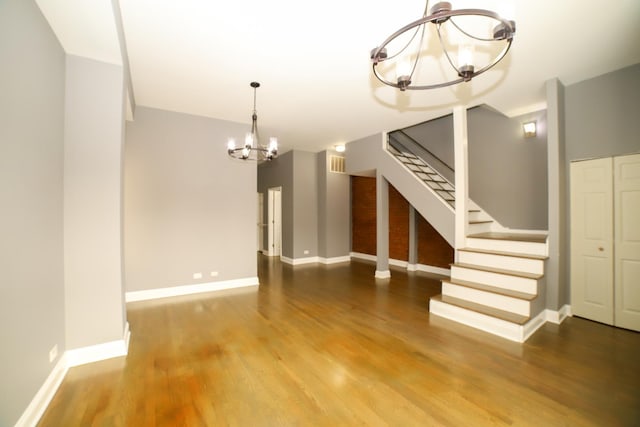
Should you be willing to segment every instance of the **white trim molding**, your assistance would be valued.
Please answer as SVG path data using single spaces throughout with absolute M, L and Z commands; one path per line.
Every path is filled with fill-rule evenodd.
M 297 265 L 316 263 L 320 262 L 320 258 L 316 256 L 315 257 L 295 258 L 296 259 L 283 256 L 281 256 L 281 261 L 288 264 L 296 266 Z
M 547 309 L 545 310 L 546 314 L 546 320 L 552 323 L 556 324 L 560 324 L 568 317 L 572 316 L 571 306 L 567 304 L 562 307 L 557 311 Z
M 127 355 L 130 337 L 129 325 L 127 321 L 123 333 L 123 339 L 81 348 L 66 351 L 60 358 L 15 425 L 15 427 L 35 427 L 38 423 L 50 403 L 65 377 L 69 368 L 80 365 Z
M 130 338 L 129 322 L 126 322 L 123 335 L 123 339 L 70 350 L 65 351 L 65 357 L 68 368 L 80 365 L 127 355 Z
M 391 277 L 391 274 L 389 270 L 385 270 L 383 271 L 376 270 L 375 273 L 375 278 L 380 279 L 386 279 Z
M 451 270 L 449 269 L 433 266 L 421 264 L 417 264 L 416 266 L 416 270 L 414 271 L 419 271 L 436 274 L 445 276 L 450 277 L 451 275 Z
M 208 292 L 259 285 L 258 277 L 245 278 L 223 281 L 171 287 L 126 292 L 125 299 L 126 303 L 178 296 Z
M 66 375 L 68 368 L 67 362 L 64 353 L 33 398 L 15 425 L 15 427 L 35 427 L 46 410 Z
M 351 256 L 347 255 L 345 256 L 326 258 L 321 257 L 319 258 L 319 262 L 324 264 L 327 265 L 333 264 L 350 262 L 351 260 Z

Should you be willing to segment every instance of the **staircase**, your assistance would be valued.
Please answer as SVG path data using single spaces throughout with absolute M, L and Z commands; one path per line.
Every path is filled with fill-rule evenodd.
M 522 233 L 505 230 L 484 211 L 474 204 L 468 215 L 469 221 L 466 247 L 456 249 L 457 262 L 451 265 L 451 278 L 442 282 L 442 294 L 430 299 L 430 312 L 437 315 L 468 325 L 517 342 L 523 342 L 545 322 L 545 286 L 544 267 L 548 252 L 545 234 Z M 388 151 L 429 188 L 451 207 L 455 209 L 455 190 L 453 184 L 422 159 L 411 152 L 395 138 L 389 138 Z
M 457 250 L 457 262 L 451 265 L 451 279 L 442 281 L 442 294 L 431 299 L 430 306 L 431 313 L 492 333 L 517 342 L 523 342 L 545 322 L 544 313 L 544 291 L 545 287 L 544 266 L 547 255 L 546 235 L 497 232 L 486 232 L 467 235 L 467 247 Z

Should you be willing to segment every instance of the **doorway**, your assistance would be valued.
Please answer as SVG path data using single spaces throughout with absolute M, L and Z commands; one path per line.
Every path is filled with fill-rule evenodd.
M 268 256 L 275 256 L 280 257 L 281 255 L 282 224 L 281 207 L 281 187 L 268 188 L 268 222 L 267 227 L 268 239 L 268 245 L 267 252 Z

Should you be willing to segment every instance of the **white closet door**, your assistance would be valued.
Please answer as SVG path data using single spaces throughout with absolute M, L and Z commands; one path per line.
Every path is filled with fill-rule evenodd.
M 640 154 L 614 157 L 614 176 L 615 258 L 615 325 L 622 327 L 640 331 Z
M 613 195 L 612 158 L 605 158 L 571 163 L 570 169 L 571 213 L 571 298 L 572 310 L 575 315 L 612 325 L 614 320 L 613 257 Z

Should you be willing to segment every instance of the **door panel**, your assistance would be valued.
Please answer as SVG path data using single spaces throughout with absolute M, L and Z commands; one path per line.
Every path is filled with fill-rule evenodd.
M 612 207 L 613 201 L 612 158 L 571 163 L 571 282 L 572 310 L 575 315 L 612 325 L 614 320 L 613 257 L 613 220 Z
M 640 331 L 640 154 L 624 156 L 614 158 L 614 182 L 615 194 L 614 198 L 615 216 L 615 325 L 622 327 Z

